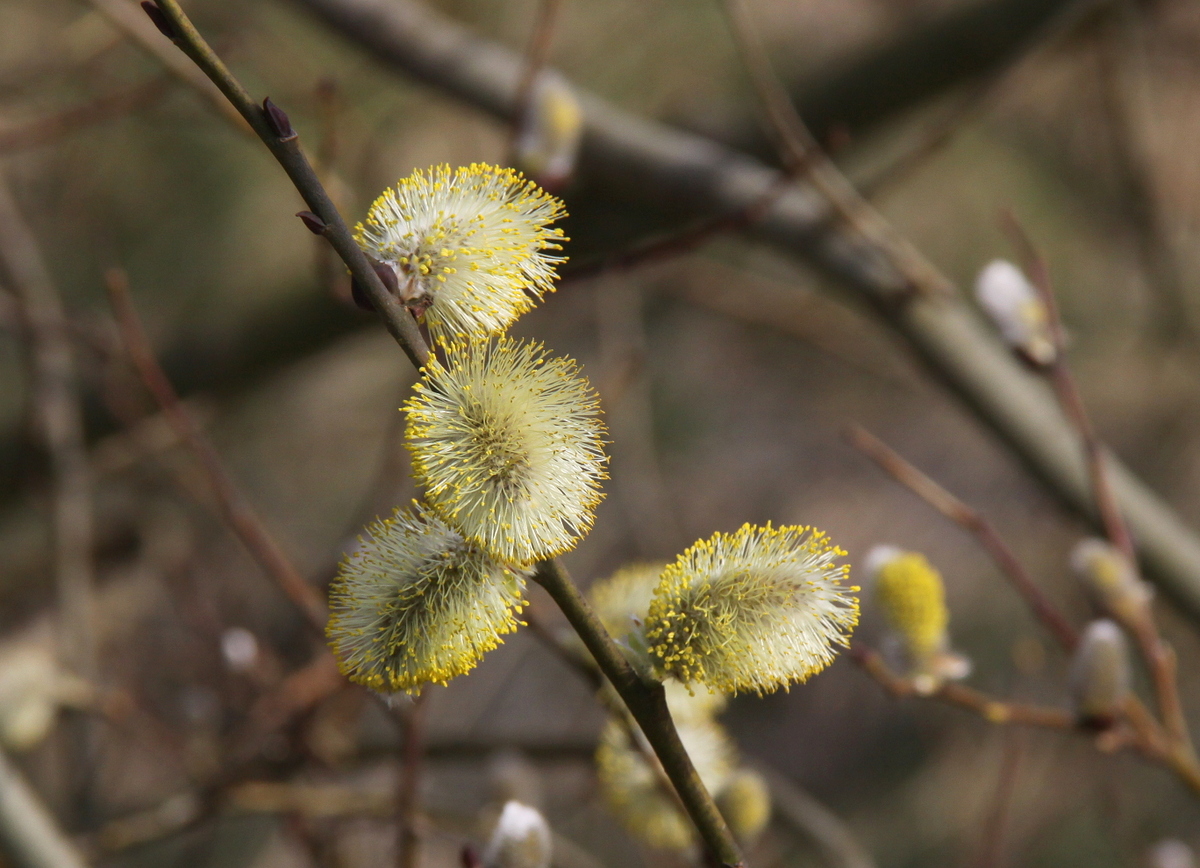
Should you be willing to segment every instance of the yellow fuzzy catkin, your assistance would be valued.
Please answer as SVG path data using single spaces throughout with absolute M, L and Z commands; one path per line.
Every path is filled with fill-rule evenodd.
M 401 299 L 422 316 L 434 342 L 443 343 L 484 337 L 501 332 L 554 287 L 555 268 L 561 261 L 562 231 L 548 225 L 566 215 L 561 202 L 512 169 L 483 164 L 474 164 L 453 171 L 445 164 L 414 173 L 383 193 L 373 204 L 364 223 L 356 226 L 356 239 L 371 255 L 395 271 Z
M 524 566 L 571 550 L 590 528 L 601 493 L 606 461 L 597 397 L 572 360 L 549 356 L 540 344 L 503 338 L 447 349 L 445 362 L 431 358 L 404 409 L 408 417 L 406 433 L 415 476 L 423 486 L 430 507 L 474 544 L 503 562 Z
M 944 647 L 949 619 L 949 612 L 945 602 L 943 581 L 938 571 L 920 553 L 896 551 L 893 556 L 884 560 L 875 569 L 875 595 L 891 628 L 903 639 L 910 657 L 917 662 L 926 659 Z
M 472 669 L 486 652 L 501 644 L 502 636 L 518 629 L 524 577 L 464 540 L 462 536 L 420 505 L 369 525 L 357 551 L 346 555 L 330 593 L 331 616 L 326 632 L 342 672 L 351 680 L 382 692 L 414 691 L 427 683 L 443 683 Z
M 669 675 L 689 685 L 697 682 L 722 693 L 752 691 L 761 694 L 802 681 L 826 667 L 835 656 L 834 646 L 848 644 L 849 635 L 858 620 L 857 588 L 845 585 L 849 567 L 835 562 L 844 552 L 832 544 L 823 532 L 802 526 L 760 527 L 746 524 L 733 534 L 719 533 L 692 546 L 663 572 L 646 620 L 645 639 L 662 675 Z

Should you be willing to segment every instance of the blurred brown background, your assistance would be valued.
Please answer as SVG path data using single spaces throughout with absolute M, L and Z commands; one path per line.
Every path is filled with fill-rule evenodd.
M 307 577 L 324 583 L 360 525 L 414 497 L 396 411 L 415 375 L 376 321 L 337 300 L 344 278 L 292 216 L 303 204 L 261 145 L 237 132 L 192 91 L 171 81 L 86 1 L 6 0 L 0 6 L 0 161 L 74 323 L 95 491 L 101 686 L 121 698 L 109 719 L 67 709 L 51 733 L 19 754 L 17 764 L 100 865 L 380 866 L 392 858 L 391 816 L 321 817 L 319 811 L 195 810 L 234 759 L 255 703 L 315 653 L 298 617 L 214 514 L 192 459 L 176 446 L 131 442 L 113 402 L 136 418 L 153 407 L 112 353 L 103 271 L 122 266 L 162 361 L 249 497 Z M 1084 396 L 1104 439 L 1189 522 L 1200 523 L 1199 163 L 1200 7 L 1186 0 L 1045 6 L 1089 8 L 1032 28 L 1019 0 L 756 0 L 751 5 L 777 68 L 851 180 L 880 183 L 872 200 L 914 244 L 965 288 L 991 258 L 1013 256 L 997 218 L 1010 207 L 1049 258 Z M 828 531 L 856 563 L 880 541 L 924 551 L 946 576 L 954 643 L 976 663 L 969 683 L 1001 696 L 1065 706 L 1063 659 L 973 540 L 889 480 L 839 437 L 844 424 L 857 420 L 991 518 L 1075 624 L 1091 615 L 1067 568 L 1067 551 L 1087 531 L 869 316 L 791 262 L 727 233 L 684 254 L 567 282 L 515 328 L 580 361 L 604 399 L 612 442 L 611 479 L 592 534 L 564 561 L 584 585 L 631 560 L 667 559 L 698 538 L 748 522 L 809 523 Z M 739 697 L 724 716 L 744 752 L 783 771 L 837 813 L 882 868 L 943 865 L 1132 866 L 1163 835 L 1200 845 L 1200 803 L 1165 772 L 1126 754 L 1104 758 L 1080 735 L 1001 727 L 930 702 L 891 700 L 846 658 L 808 684 L 767 698 Z M 554 829 L 577 845 L 561 865 L 669 865 L 628 840 L 598 802 L 589 756 L 602 716 L 583 683 L 525 630 L 465 677 L 429 693 L 422 803 L 431 816 L 422 865 L 453 865 L 464 840 L 481 840 L 478 812 L 531 769 Z M 507 129 L 475 110 L 388 70 L 291 3 L 196 0 L 187 10 L 249 88 L 284 105 L 353 221 L 381 190 L 418 166 L 505 160 Z M 706 133 L 769 158 L 752 94 L 718 5 L 687 0 L 565 2 L 549 60 L 574 82 L 633 112 Z M 45 458 L 31 429 L 29 380 L 13 305 L 6 303 L 0 355 L 0 696 L 23 648 L 53 648 L 45 627 L 55 618 Z M 397 767 L 395 728 L 377 707 L 349 687 L 265 737 L 234 777 L 390 792 Z M 662 225 L 589 189 L 569 189 L 568 254 L 582 264 Z M 523 51 L 539 6 L 531 0 L 441 0 L 435 8 L 481 34 Z M 957 53 L 915 49 L 886 79 L 843 75 L 906 39 L 984 6 L 998 14 L 947 38 Z M 1200 646 L 1194 624 L 1160 605 L 1164 630 L 1179 653 L 1186 711 L 1200 717 Z M 140 837 L 112 824 L 174 800 L 203 819 Z M 823 864 L 814 849 L 777 831 L 754 864 Z M 955 57 L 984 58 L 999 22 L 1019 19 L 1027 32 L 981 70 Z M 92 721 L 93 761 L 82 773 L 71 759 L 72 722 Z M 1017 782 L 995 847 L 996 792 L 1006 766 Z M 876 642 L 881 624 L 866 593 L 860 639 Z M 251 631 L 257 643 L 248 664 L 238 657 L 231 627 Z M 109 99 L 88 123 L 63 122 L 61 112 Z M 551 624 L 558 615 L 539 589 L 529 590 L 536 615 Z M 904 159 L 941 130 L 952 134 L 912 162 Z

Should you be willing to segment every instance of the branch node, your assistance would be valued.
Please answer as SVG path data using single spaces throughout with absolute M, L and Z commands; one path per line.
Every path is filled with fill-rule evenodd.
M 322 236 L 328 231 L 328 225 L 319 216 L 312 212 L 307 210 L 302 210 L 294 215 L 301 219 L 307 229 L 315 235 Z

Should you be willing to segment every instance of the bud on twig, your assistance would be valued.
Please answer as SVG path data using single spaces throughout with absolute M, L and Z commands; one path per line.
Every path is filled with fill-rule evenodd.
M 268 96 L 263 102 L 263 109 L 268 122 L 282 143 L 296 139 L 297 135 L 286 113 L 275 104 Z
M 1123 633 L 1116 623 L 1106 618 L 1091 623 L 1084 632 L 1070 668 L 1069 683 L 1077 717 L 1081 724 L 1101 728 L 1109 727 L 1117 716 L 1130 691 L 1131 674 L 1128 647 Z
M 549 868 L 551 861 L 551 833 L 547 822 L 539 811 L 516 801 L 510 801 L 505 804 L 484 856 L 483 862 L 484 868 Z
M 174 42 L 179 37 L 173 25 L 158 5 L 152 0 L 143 0 L 140 5 L 150 19 L 161 33 L 166 37 Z
M 976 297 L 980 305 L 998 329 L 1006 343 L 1027 361 L 1038 367 L 1046 367 L 1056 362 L 1057 350 L 1051 328 L 1049 311 L 1038 292 L 1018 267 L 1004 260 L 994 260 L 979 273 L 976 282 Z
M 1122 552 L 1104 540 L 1092 538 L 1077 543 L 1070 556 L 1071 566 L 1098 605 L 1124 623 L 1133 624 L 1144 621 L 1154 590 L 1138 576 L 1134 567 Z
M 327 224 L 317 215 L 310 211 L 304 210 L 294 215 L 300 218 L 308 230 L 316 235 L 324 235 L 328 228 Z

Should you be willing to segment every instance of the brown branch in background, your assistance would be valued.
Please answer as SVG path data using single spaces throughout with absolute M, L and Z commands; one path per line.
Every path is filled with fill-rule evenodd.
M 894 698 L 919 697 L 932 699 L 967 710 L 994 724 L 1016 724 L 1058 729 L 1073 729 L 1076 724 L 1074 717 L 1065 710 L 1000 701 L 972 688 L 951 682 L 944 683 L 931 694 L 921 694 L 912 682 L 893 673 L 878 652 L 855 643 L 849 653 L 851 658 Z
M 1052 338 L 1055 346 L 1055 360 L 1049 369 L 1050 379 L 1063 409 L 1082 441 L 1098 515 L 1108 538 L 1132 563 L 1136 563 L 1136 553 L 1132 538 L 1112 492 L 1107 473 L 1107 457 L 1093 427 L 1066 359 L 1067 343 L 1056 298 L 1053 291 L 1046 261 L 1011 212 L 1002 213 L 1002 223 L 1019 253 L 1025 271 L 1046 306 Z
M 795 108 L 790 96 L 775 74 L 763 43 L 744 0 L 720 0 L 740 54 L 763 109 L 768 128 L 777 147 L 783 164 L 791 176 L 806 179 L 823 198 L 832 215 L 887 255 L 908 283 L 907 290 L 933 294 L 944 294 L 950 291 L 949 282 L 907 241 L 865 201 L 822 151 Z
M 554 33 L 564 0 L 540 0 L 537 16 L 525 57 L 525 64 L 518 87 L 515 112 L 510 126 L 506 148 L 506 164 L 514 165 L 516 158 L 516 144 L 523 128 L 528 122 L 538 77 L 547 64 Z
M 1036 616 L 1066 651 L 1073 650 L 1078 640 L 1076 631 L 1039 587 L 1002 538 L 981 514 L 944 489 L 860 426 L 850 426 L 845 433 L 847 440 L 862 453 L 873 460 L 886 472 L 945 516 L 976 537 Z
M 102 96 L 52 115 L 34 120 L 17 127 L 0 130 L 0 153 L 10 153 L 37 147 L 54 142 L 84 128 L 119 118 L 154 103 L 168 92 L 168 81 L 160 76 L 133 87 Z
M 6 182 L 0 177 L 0 262 L 18 301 L 18 315 L 23 318 L 28 347 L 32 395 L 40 436 L 49 458 L 52 481 L 54 561 L 59 606 L 62 613 L 63 629 L 60 641 L 66 663 L 86 679 L 96 677 L 93 550 L 94 542 L 93 504 L 75 362 L 62 301 L 54 285 L 39 247 L 25 222 Z
M 200 463 L 216 497 L 222 516 L 260 565 L 301 611 L 318 633 L 323 633 L 327 616 L 326 607 L 320 595 L 299 573 L 234 483 L 217 452 L 184 408 L 156 358 L 133 305 L 125 273 L 118 269 L 110 269 L 105 276 L 106 286 L 130 361 L 147 389 L 153 396 L 181 440 L 186 443 Z
M 1009 822 L 1009 816 L 1014 806 L 1014 796 L 1023 750 L 1023 741 L 1017 732 L 1006 733 L 998 779 L 992 802 L 992 807 L 985 821 L 979 858 L 974 862 L 975 868 L 998 868 L 1004 864 L 1003 858 L 1006 828 Z
M 176 78 L 204 96 L 210 106 L 242 132 L 250 133 L 248 125 L 214 85 L 192 64 L 178 53 L 136 4 L 127 0 L 89 0 L 92 6 L 105 16 L 112 24 L 140 48 L 161 63 Z
M 1074 426 L 1083 444 L 1096 507 L 1109 540 L 1127 559 L 1132 569 L 1138 569 L 1133 539 L 1113 493 L 1110 480 L 1107 454 L 1095 431 L 1068 363 L 1065 332 L 1046 261 L 1012 214 L 1007 212 L 1003 216 L 1005 226 L 1022 257 L 1024 267 L 1046 308 L 1056 352 L 1054 361 L 1047 372 L 1064 411 Z M 1195 765 L 1197 761 L 1179 696 L 1175 653 L 1161 636 L 1148 606 L 1137 620 L 1126 622 L 1136 641 L 1150 671 L 1161 716 L 1173 746 L 1187 762 Z
M 420 812 L 420 794 L 423 760 L 424 727 L 428 693 L 422 693 L 414 697 L 402 717 L 401 766 L 397 772 L 396 815 L 396 868 L 418 868 L 420 854 L 420 842 L 417 818 Z

